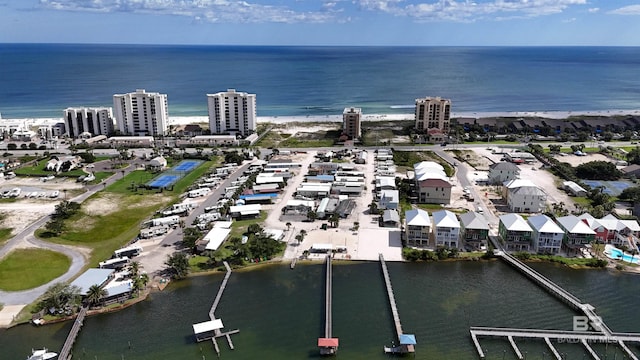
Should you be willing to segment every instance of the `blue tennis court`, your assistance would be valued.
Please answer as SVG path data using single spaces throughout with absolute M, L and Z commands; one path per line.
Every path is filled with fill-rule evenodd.
M 618 196 L 623 190 L 634 185 L 630 182 L 624 181 L 612 181 L 590 180 L 582 180 L 582 182 L 592 188 L 603 187 L 603 192 L 610 195 L 614 196 Z
M 184 160 L 181 162 L 173 168 L 172 167 L 171 171 L 185 172 L 189 172 L 196 168 L 200 165 L 201 161 L 195 160 Z
M 179 164 L 168 170 L 151 181 L 147 185 L 152 188 L 166 188 L 173 185 L 175 183 L 189 172 L 198 167 L 203 161 L 197 160 L 182 160 Z
M 180 176 L 176 175 L 174 175 L 162 174 L 150 182 L 148 185 L 149 186 L 153 188 L 165 188 L 171 185 L 172 185 L 179 180 Z

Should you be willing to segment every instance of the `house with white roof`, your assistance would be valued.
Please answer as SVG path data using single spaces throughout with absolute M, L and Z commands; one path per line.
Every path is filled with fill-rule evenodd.
M 503 184 L 504 182 L 513 180 L 519 177 L 520 169 L 514 163 L 502 161 L 497 163 L 492 164 L 489 166 L 488 181 L 489 184 Z
M 380 195 L 379 204 L 379 209 L 397 209 L 399 205 L 399 190 L 382 190 Z
M 429 242 L 431 231 L 431 220 L 428 213 L 421 209 L 413 209 L 405 212 L 405 233 L 407 245 L 414 246 L 427 246 Z
M 505 195 L 509 209 L 514 212 L 521 213 L 536 213 L 544 211 L 546 207 L 546 193 L 531 181 L 527 179 L 515 179 L 504 183 L 504 187 Z
M 637 237 L 640 232 L 640 226 L 636 220 L 621 220 L 610 214 L 600 219 L 595 218 L 589 214 L 585 213 L 578 217 L 589 226 L 595 233 L 595 240 L 598 242 L 611 244 L 615 246 L 629 246 L 635 248 L 638 241 Z
M 396 189 L 396 185 L 395 178 L 390 176 L 376 176 L 375 181 L 375 186 L 377 191 L 384 190 L 394 190 Z
M 460 229 L 460 238 L 465 245 L 477 250 L 486 249 L 489 232 L 490 227 L 488 221 L 484 216 L 485 215 L 471 211 L 460 215 L 461 228 Z
M 545 215 L 538 215 L 527 218 L 527 221 L 533 230 L 532 236 L 532 240 L 535 252 L 549 254 L 558 254 L 561 248 L 564 235 L 564 231 L 552 219 Z
M 556 221 L 560 227 L 564 230 L 565 234 L 563 241 L 563 247 L 568 254 L 581 252 L 581 249 L 595 240 L 595 232 L 581 219 L 574 215 L 565 216 L 557 218 Z
M 418 193 L 418 203 L 449 204 L 451 199 L 451 190 L 452 186 L 447 177 L 442 166 L 440 164 L 430 161 L 424 161 L 414 165 L 414 181 L 416 182 Z
M 531 238 L 533 230 L 520 214 L 509 213 L 511 214 L 506 214 L 499 217 L 499 234 L 501 239 L 505 246 L 505 249 L 511 251 L 531 251 Z
M 456 216 L 453 212 L 446 210 L 432 212 L 433 222 L 433 230 L 436 247 L 458 248 L 458 242 L 460 234 L 460 223 Z

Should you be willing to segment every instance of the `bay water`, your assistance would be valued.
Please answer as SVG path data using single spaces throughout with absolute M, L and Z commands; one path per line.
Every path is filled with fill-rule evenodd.
M 501 261 L 460 262 L 429 263 L 387 263 L 404 332 L 415 334 L 418 342 L 414 359 L 478 359 L 469 334 L 469 326 L 515 327 L 571 330 L 575 312 Z M 239 329 L 240 333 L 231 336 L 236 350 L 230 350 L 225 340 L 219 339 L 222 359 L 300 359 L 319 358 L 316 341 L 324 332 L 324 265 L 299 263 L 293 271 L 285 264 L 268 265 L 252 270 L 234 271 L 216 311 L 226 330 Z M 164 291 L 151 294 L 147 300 L 119 312 L 88 317 L 73 350 L 73 359 L 217 359 L 210 341 L 195 343 L 192 324 L 208 320 L 208 312 L 224 275 L 223 273 L 192 277 L 170 284 Z M 335 262 L 333 274 L 333 335 L 341 340 L 337 357 L 345 359 L 385 359 L 382 347 L 391 345 L 395 338 L 392 318 L 380 266 L 377 262 Z M 551 264 L 535 263 L 533 267 L 596 308 L 597 312 L 614 331 L 640 332 L 640 317 L 637 306 L 640 302 L 640 279 L 637 275 L 601 270 L 573 270 Z M 47 347 L 55 351 L 60 349 L 72 322 L 38 327 L 23 325 L 0 331 L 1 358 L 14 359 L 26 356 L 32 347 Z M 481 338 L 488 359 L 511 359 L 516 358 L 507 341 Z M 543 342 L 518 340 L 518 344 L 528 359 L 551 359 L 549 352 Z M 569 359 L 581 359 L 587 355 L 580 344 L 558 344 L 557 348 Z M 614 346 L 596 345 L 595 349 L 605 358 L 623 359 L 622 351 Z M 639 347 L 630 346 L 638 353 Z

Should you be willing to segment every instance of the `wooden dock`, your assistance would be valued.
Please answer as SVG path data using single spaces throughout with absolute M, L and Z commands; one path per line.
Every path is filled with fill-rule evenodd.
M 396 353 L 400 354 L 405 353 L 411 353 L 415 352 L 415 337 L 410 334 L 404 334 L 402 328 L 398 311 L 388 270 L 383 256 L 380 252 L 379 258 L 385 283 L 394 323 L 398 341 L 398 345 L 391 347 L 384 347 L 384 351 L 387 353 Z M 412 344 L 408 343 L 404 340 L 406 336 L 413 337 L 414 340 Z
M 340 339 L 332 337 L 332 258 L 330 253 L 326 258 L 325 285 L 325 327 L 324 338 L 318 338 L 318 345 L 321 355 L 334 355 L 337 351 Z
M 71 351 L 82 326 L 88 310 L 88 306 L 84 306 L 78 313 L 73 325 L 60 352 L 59 359 L 62 360 L 67 360 L 71 358 Z
M 596 329 L 594 330 L 601 332 L 605 335 L 610 335 L 612 331 L 595 312 L 595 308 L 591 304 L 582 303 L 578 298 L 533 269 L 513 256 L 502 251 L 501 258 L 507 263 L 521 272 L 527 277 L 547 291 L 576 310 L 581 312 L 588 317 L 590 324 L 595 325 Z
M 522 355 L 517 346 L 515 339 L 519 338 L 528 339 L 543 339 L 556 359 L 561 359 L 560 355 L 553 345 L 552 340 L 559 342 L 582 344 L 594 359 L 598 359 L 597 353 L 591 348 L 590 343 L 613 343 L 620 347 L 629 359 L 638 360 L 637 356 L 628 348 L 625 342 L 640 343 L 640 333 L 615 333 L 608 327 L 596 313 L 594 306 L 582 302 L 576 297 L 547 278 L 508 253 L 502 251 L 498 254 L 503 260 L 522 273 L 536 284 L 574 309 L 584 314 L 589 319 L 589 324 L 593 331 L 546 330 L 532 329 L 502 328 L 471 327 L 470 331 L 473 343 L 480 358 L 484 360 L 485 356 L 477 337 L 500 337 L 508 339 L 515 354 L 518 359 L 523 359 Z
M 220 329 L 222 325 L 220 325 L 220 328 L 215 328 L 212 334 L 209 329 L 204 336 L 199 336 L 196 333 L 196 341 L 203 341 L 210 338 L 212 342 L 217 355 L 220 357 L 220 349 L 216 339 L 224 337 L 227 341 L 231 350 L 235 349 L 230 335 L 234 334 L 239 333 L 239 329 L 223 332 Z M 226 269 L 226 273 L 217 294 L 211 307 L 209 312 L 209 316 L 212 321 L 216 321 L 215 312 L 232 272 L 232 270 L 227 262 L 223 262 Z
M 571 343 L 582 344 L 595 360 L 599 358 L 589 344 L 614 344 L 619 346 L 628 358 L 638 360 L 638 358 L 627 346 L 624 342 L 629 342 L 640 343 L 640 334 L 634 333 L 616 333 L 606 334 L 595 332 L 587 332 L 563 330 L 549 330 L 506 328 L 476 327 L 471 327 L 470 332 L 477 351 L 480 358 L 484 359 L 485 355 L 481 348 L 477 339 L 479 337 L 490 337 L 507 338 L 511 344 L 518 359 L 524 359 L 516 344 L 514 339 L 544 340 L 553 355 L 557 359 L 561 359 L 560 355 L 553 345 L 552 340 L 561 343 Z

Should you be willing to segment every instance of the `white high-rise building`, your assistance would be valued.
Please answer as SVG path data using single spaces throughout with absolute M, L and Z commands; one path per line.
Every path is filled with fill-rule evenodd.
M 207 100 L 209 119 L 210 132 L 219 134 L 226 133 L 238 133 L 245 136 L 255 132 L 256 128 L 256 95 L 243 92 L 238 92 L 234 89 L 229 89 L 225 92 L 221 92 L 213 94 L 207 94 Z
M 146 136 L 167 135 L 169 127 L 168 122 L 169 118 L 168 111 L 167 95 L 154 92 L 147 92 L 143 89 L 139 89 L 132 93 L 122 94 L 114 94 L 113 99 L 114 106 L 113 110 L 116 121 L 117 127 L 121 134 L 126 135 Z
M 93 136 L 102 135 L 108 136 L 114 133 L 114 124 L 113 120 L 112 109 L 107 107 L 91 108 L 81 107 L 83 108 L 68 108 L 64 110 L 64 119 L 66 132 L 70 138 L 77 138 L 83 133 L 89 133 Z
M 430 129 L 438 129 L 444 134 L 448 134 L 450 126 L 451 100 L 438 97 L 428 97 L 416 99 L 415 116 L 415 129 L 419 131 L 426 131 Z

